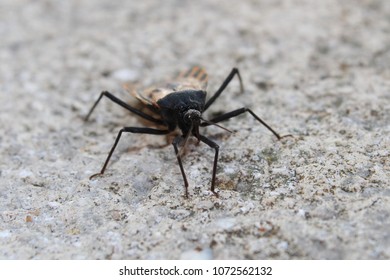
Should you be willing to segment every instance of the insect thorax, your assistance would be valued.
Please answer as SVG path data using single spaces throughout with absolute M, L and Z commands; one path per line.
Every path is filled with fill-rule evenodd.
M 169 126 L 170 127 L 176 127 L 178 124 L 180 128 L 184 134 L 190 128 L 191 124 L 190 118 L 195 119 L 197 114 L 199 119 L 203 111 L 205 103 L 206 96 L 206 92 L 202 90 L 184 90 L 182 91 L 174 92 L 157 101 L 157 103 L 160 108 L 162 116 Z

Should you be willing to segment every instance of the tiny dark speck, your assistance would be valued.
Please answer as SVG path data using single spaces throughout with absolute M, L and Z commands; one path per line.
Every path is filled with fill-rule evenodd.
M 101 71 L 101 75 L 104 77 L 109 77 L 111 75 L 111 71 L 107 70 L 106 70 L 102 72 Z
M 257 82 L 256 85 L 259 89 L 264 90 L 268 90 L 271 86 L 270 84 L 264 81 L 259 81 L 261 82 Z

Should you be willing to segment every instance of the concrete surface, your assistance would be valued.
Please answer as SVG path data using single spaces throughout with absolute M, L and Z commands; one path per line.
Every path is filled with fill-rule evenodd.
M 390 1 L 349 0 L 243 1 L 163 1 L 36 1 L 17 0 L 0 2 L 0 60 L 0 259 L 366 259 L 390 259 L 390 156 Z M 210 119 L 214 113 L 249 106 L 280 133 L 295 135 L 279 141 L 248 114 L 222 124 L 236 133 L 230 134 L 216 127 L 209 127 L 201 131 L 221 145 L 217 178 L 220 197 L 216 198 L 209 192 L 213 152 L 208 146 L 191 142 L 184 163 L 190 184 L 190 199 L 185 199 L 182 178 L 171 146 L 165 137 L 125 134 L 104 177 L 89 181 L 89 176 L 99 171 L 119 129 L 124 126 L 146 125 L 108 100 L 103 100 L 88 123 L 83 118 L 102 90 L 109 90 L 126 101 L 134 102 L 121 86 L 125 82 L 141 86 L 167 78 L 195 63 L 205 66 L 209 73 L 209 94 L 216 90 L 233 67 L 240 68 L 246 91 L 239 95 L 238 81 L 234 81 L 205 116 Z

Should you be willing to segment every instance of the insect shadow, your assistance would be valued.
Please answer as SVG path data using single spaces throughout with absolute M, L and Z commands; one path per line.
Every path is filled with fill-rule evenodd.
M 91 176 L 90 179 L 100 175 L 103 175 L 114 151 L 123 133 L 135 133 L 159 135 L 166 135 L 172 133 L 178 126 L 181 131 L 181 135 L 175 137 L 172 143 L 184 182 L 185 192 L 185 197 L 188 197 L 188 181 L 182 163 L 182 153 L 190 136 L 193 136 L 210 147 L 215 151 L 210 189 L 212 193 L 218 197 L 215 186 L 219 147 L 217 143 L 199 133 L 199 128 L 211 125 L 215 125 L 222 128 L 218 123 L 232 118 L 247 112 L 274 134 L 278 140 L 289 135 L 281 136 L 251 110 L 249 108 L 243 107 L 220 115 L 210 120 L 203 119 L 202 115 L 216 100 L 235 76 L 239 79 L 241 92 L 245 91 L 238 68 L 233 68 L 230 73 L 216 92 L 206 101 L 208 77 L 207 71 L 197 65 L 188 70 L 180 73 L 173 82 L 167 83 L 160 87 L 154 87 L 147 89 L 141 93 L 134 91 L 130 93 L 149 109 L 150 114 L 144 112 L 126 103 L 107 91 L 103 91 L 90 110 L 84 119 L 87 121 L 102 98 L 106 97 L 115 103 L 135 114 L 163 128 L 163 129 L 144 127 L 124 127 L 120 130 L 100 172 Z

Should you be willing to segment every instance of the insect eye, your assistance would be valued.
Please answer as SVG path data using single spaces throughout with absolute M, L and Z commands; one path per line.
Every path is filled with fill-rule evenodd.
M 186 121 L 188 121 L 199 120 L 199 119 L 201 115 L 199 111 L 192 109 L 191 109 L 186 112 L 185 111 L 184 117 Z
M 191 120 L 191 115 L 187 112 L 186 114 L 185 112 L 184 118 L 186 122 L 190 122 Z

